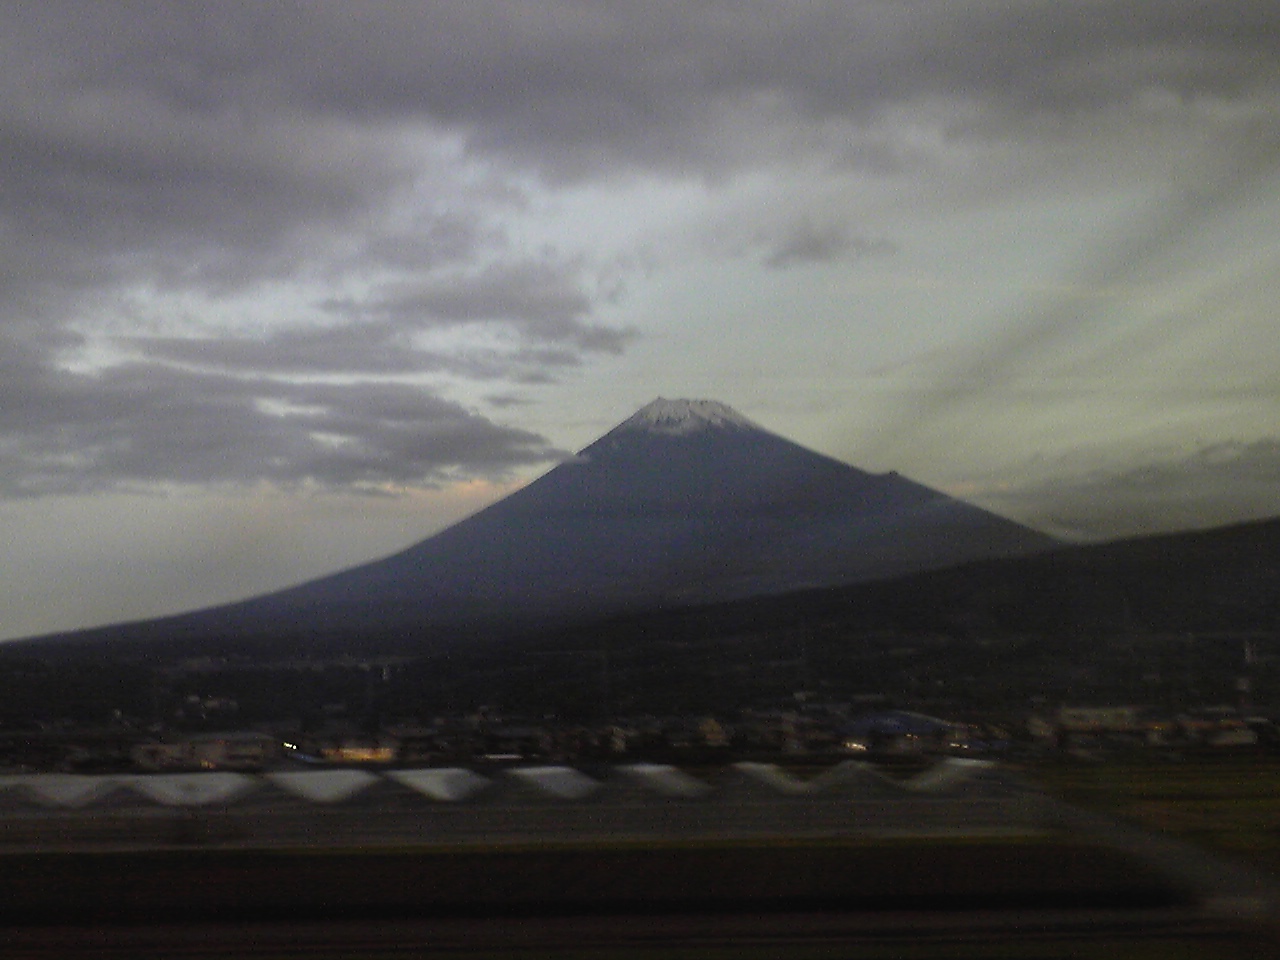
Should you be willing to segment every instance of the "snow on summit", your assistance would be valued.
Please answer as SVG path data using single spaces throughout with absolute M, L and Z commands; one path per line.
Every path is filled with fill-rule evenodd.
M 660 397 L 651 402 L 621 424 L 618 429 L 637 430 L 670 435 L 685 435 L 711 427 L 724 427 L 728 426 L 758 429 L 757 425 L 725 404 L 711 400 L 667 399 Z
M 658 398 L 568 460 L 501 500 L 396 554 L 279 591 L 216 608 L 44 640 L 57 643 L 174 651 L 174 656 L 252 655 L 265 658 L 444 649 L 479 634 L 513 639 L 634 612 L 832 587 L 1052 548 L 1054 540 L 894 474 L 872 474 L 812 451 L 756 425 L 721 402 Z

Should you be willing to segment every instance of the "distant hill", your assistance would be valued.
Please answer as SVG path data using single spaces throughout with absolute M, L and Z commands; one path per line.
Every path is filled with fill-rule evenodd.
M 978 560 L 1036 553 L 1059 545 L 1051 538 L 894 474 L 871 474 L 808 450 L 756 425 L 716 401 L 657 400 L 536 481 L 462 522 L 393 556 L 262 597 L 182 615 L 23 641 L 21 647 L 183 655 L 275 656 L 436 650 L 466 639 L 492 639 L 652 609 L 667 609 L 881 579 Z
M 696 632 L 735 630 L 742 626 L 771 630 L 836 621 L 852 631 L 875 631 L 893 634 L 936 632 L 975 638 L 1021 635 L 1047 636 L 1268 633 L 1280 644 L 1280 518 L 1194 531 L 1141 537 L 1096 544 L 1067 546 L 1034 555 L 978 561 L 887 579 L 637 617 L 635 623 L 665 622 L 669 631 L 684 633 L 690 629 L 680 624 L 697 623 Z
M 811 702 L 901 703 L 943 714 L 1006 708 L 1017 714 L 1036 704 L 1143 703 L 1173 710 L 1241 701 L 1240 678 L 1251 681 L 1245 696 L 1264 710 L 1280 710 L 1280 519 L 1214 529 L 1058 549 L 1032 555 L 981 560 L 880 580 L 701 604 L 628 610 L 437 635 L 438 643 L 422 644 L 374 624 L 357 634 L 334 630 L 329 646 L 309 635 L 245 634 L 231 642 L 194 630 L 186 638 L 159 622 L 71 637 L 0 646 L 13 700 L 79 706 L 97 702 L 99 715 L 128 691 L 143 706 L 155 690 L 143 663 L 129 669 L 127 661 L 183 658 L 238 651 L 242 654 L 216 683 L 238 698 L 247 717 L 295 716 L 318 709 L 315 697 L 372 705 L 370 675 L 357 661 L 362 656 L 398 653 L 407 656 L 377 682 L 376 708 L 387 716 L 466 712 L 483 703 L 526 715 L 594 716 L 731 712 L 746 706 L 778 707 L 802 691 Z M 302 653 L 330 658 L 322 683 L 281 660 Z M 46 672 L 31 659 L 68 652 L 93 660 Z M 123 672 L 116 680 L 101 661 L 105 655 Z
M 1242 676 L 1250 679 L 1246 697 L 1259 705 L 1280 706 L 1280 519 L 1214 529 L 1063 548 L 1038 555 L 982 561 L 880 581 L 607 620 L 526 640 L 522 663 L 500 647 L 479 655 L 455 679 L 475 675 L 514 704 L 542 704 L 525 691 L 558 691 L 547 702 L 594 690 L 592 672 L 607 662 L 615 706 L 622 710 L 733 709 L 746 704 L 777 704 L 798 690 L 837 701 L 869 694 L 944 711 L 988 707 L 1026 708 L 1030 703 L 1140 703 L 1183 708 L 1205 703 L 1237 703 Z M 577 689 L 557 674 L 577 662 Z

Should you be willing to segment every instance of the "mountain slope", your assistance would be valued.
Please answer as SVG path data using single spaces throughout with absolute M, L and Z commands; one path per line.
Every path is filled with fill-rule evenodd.
M 328 638 L 363 646 L 362 636 L 429 644 L 434 634 L 471 630 L 493 632 L 602 616 L 615 612 L 739 598 L 888 577 L 971 560 L 1036 552 L 1055 545 L 1050 538 L 892 474 L 873 475 L 803 448 L 757 426 L 721 403 L 659 399 L 530 485 L 454 526 L 395 555 L 264 597 L 196 613 L 75 635 L 83 639 L 184 637 L 188 640 L 279 637 Z
M 796 689 L 820 690 L 832 700 L 873 693 L 932 710 L 1026 707 L 1031 698 L 1053 703 L 1149 703 L 1180 707 L 1238 702 L 1242 675 L 1253 679 L 1251 694 L 1262 713 L 1273 712 L 1280 701 L 1280 666 L 1276 628 L 1280 621 L 1280 518 L 1209 529 L 1062 548 L 1036 555 L 981 561 L 891 579 L 699 607 L 626 616 L 554 633 L 529 641 L 534 654 L 505 688 L 505 697 L 520 705 L 551 702 L 546 690 L 570 690 L 564 663 L 542 652 L 574 650 L 586 666 L 597 651 L 607 653 L 612 687 L 636 711 L 727 710 L 750 704 L 785 702 Z M 471 674 L 488 679 L 501 674 L 493 665 L 501 650 L 471 664 Z M 588 669 L 579 670 L 577 681 L 588 697 L 596 695 Z

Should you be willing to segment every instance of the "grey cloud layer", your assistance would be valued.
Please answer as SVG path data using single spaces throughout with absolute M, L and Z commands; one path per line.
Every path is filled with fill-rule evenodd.
M 367 383 L 338 385 L 243 379 L 146 365 L 124 364 L 100 374 L 5 380 L 0 388 L 0 493 L 10 496 L 87 492 L 117 485 L 134 486 L 171 483 L 245 483 L 264 480 L 285 485 L 311 483 L 381 492 L 394 485 L 428 485 L 450 479 L 458 469 L 501 477 L 514 465 L 532 465 L 565 455 L 531 432 L 498 426 L 463 408 L 404 385 Z
M 988 497 L 993 505 L 1056 533 L 1085 538 L 1134 536 L 1280 515 L 1280 439 L 1268 437 L 1256 441 L 1219 443 L 1202 447 L 1183 456 L 1154 461 L 1135 468 L 1097 470 L 1077 477 L 1065 472 L 1061 478 L 1032 484 Z
M 993 2 L 745 3 L 735 0 L 702 2 L 494 2 L 261 4 L 224 1 L 209 3 L 24 4 L 7 52 L 18 64 L 34 60 L 22 78 L 42 86 L 17 102 L 31 106 L 51 97 L 84 106 L 56 125 L 64 146 L 81 130 L 100 160 L 123 159 L 132 173 L 223 174 L 226 184 L 277 177 L 304 184 L 303 172 L 332 184 L 372 152 L 343 136 L 413 119 L 449 126 L 469 137 L 474 147 L 544 165 L 554 160 L 587 170 L 592 160 L 663 165 L 679 159 L 702 164 L 723 157 L 724 111 L 743 104 L 765 113 L 773 103 L 803 117 L 865 119 L 892 105 L 922 98 L 986 104 L 995 117 L 1029 112 L 1072 113 L 1120 103 L 1159 88 L 1183 97 L 1237 97 L 1274 85 L 1280 54 L 1280 16 L 1263 5 L 1207 5 L 1190 2 Z M 202 160 L 174 163 L 183 139 L 203 147 Z M 95 125 L 85 114 L 90 103 L 102 109 Z M 107 123 L 127 128 L 115 137 L 104 134 Z
M 534 190 L 639 171 L 717 180 L 743 168 L 843 170 L 928 179 L 955 144 L 1028 143 L 1161 95 L 1167 127 L 1220 123 L 1214 104 L 1233 103 L 1235 116 L 1273 117 L 1280 66 L 1280 13 L 1263 4 L 1214 6 L 1188 2 L 887 2 L 771 3 L 604 0 L 385 2 L 42 2 L 0 6 L 0 185 L 0 489 L 19 494 L 144 482 L 269 481 L 361 484 L 430 482 L 448 470 L 502 470 L 554 455 L 540 439 L 470 414 L 409 375 L 439 373 L 492 383 L 495 397 L 624 349 L 634 333 L 603 322 L 595 268 L 573 252 L 521 250 L 502 227 Z M 310 284 L 312 311 L 255 335 L 173 317 L 158 330 L 137 330 L 110 304 L 137 289 L 217 303 L 266 291 L 274 283 Z M 892 252 L 893 244 L 834 224 L 770 222 L 762 262 L 777 268 Z M 99 338 L 130 359 L 92 373 L 67 367 L 67 359 Z M 924 111 L 940 136 L 924 146 L 895 127 L 901 112 Z M 482 328 L 488 337 L 466 351 L 440 345 L 434 333 Z
M 845 260 L 858 260 L 866 257 L 890 255 L 897 250 L 892 242 L 881 239 L 870 239 L 859 236 L 842 226 L 834 225 L 819 226 L 807 221 L 799 224 L 783 237 L 764 258 L 765 265 L 775 268 L 786 268 L 800 265 Z
M 571 269 L 548 263 L 513 263 L 463 276 L 448 276 L 382 290 L 365 299 L 333 299 L 320 306 L 339 322 L 330 325 L 287 329 L 262 337 L 127 337 L 119 342 L 145 357 L 201 367 L 260 374 L 401 374 L 448 372 L 482 380 L 511 376 L 528 377 L 531 367 L 567 367 L 579 364 L 585 352 L 620 353 L 631 333 L 586 321 L 593 305 Z M 417 335 L 470 325 L 486 325 L 508 329 L 516 335 L 512 348 L 470 349 L 462 354 L 424 348 L 416 340 Z

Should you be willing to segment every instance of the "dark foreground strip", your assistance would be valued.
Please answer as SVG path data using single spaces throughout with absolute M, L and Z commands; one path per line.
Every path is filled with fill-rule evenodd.
M 0 922 L 7 925 L 166 922 L 324 921 L 371 918 L 672 915 L 698 913 L 1070 910 L 1145 910 L 1188 905 L 1192 896 L 1137 860 L 1109 848 L 1065 841 L 949 843 L 923 840 L 877 844 L 802 842 L 666 846 L 499 847 L 410 850 L 180 850 L 11 854 L 0 858 Z
M 612 916 L 449 918 L 292 923 L 127 924 L 9 928 L 0 955 L 17 960 L 82 957 L 103 960 L 150 958 L 273 958 L 277 960 L 373 960 L 410 957 L 488 958 L 492 960 L 771 960 L 921 960 L 1096 957 L 1111 960 L 1264 960 L 1280 956 L 1275 939 L 1253 928 L 1199 920 L 1162 911 L 1127 913 L 1117 911 L 928 913 L 906 911 L 887 913 L 707 913 Z
M 260 958 L 321 960 L 435 957 L 546 960 L 790 960 L 1107 957 L 1111 960 L 1169 960 L 1173 958 L 1280 958 L 1276 937 L 1258 925 L 1205 916 L 1196 909 L 1196 896 L 1126 853 L 1090 843 L 1050 839 L 1021 841 L 779 842 L 440 848 L 420 850 L 175 850 L 17 854 L 0 857 L 0 956 L 18 958 Z

